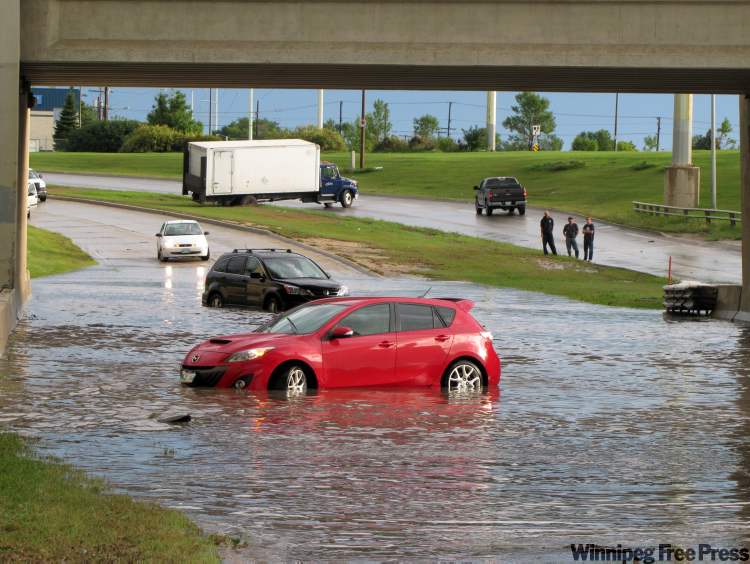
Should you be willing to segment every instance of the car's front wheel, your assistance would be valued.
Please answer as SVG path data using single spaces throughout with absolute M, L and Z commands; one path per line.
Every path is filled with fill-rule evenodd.
M 475 206 L 476 214 L 478 215 L 482 215 L 482 209 L 479 205 L 479 203 L 477 199 L 475 202 Z
M 281 303 L 278 297 L 274 296 L 269 296 L 266 300 L 264 304 L 264 310 L 270 313 L 277 313 L 281 311 Z
M 222 308 L 224 304 L 224 300 L 219 292 L 215 292 L 210 295 L 208 299 L 208 303 L 209 307 L 218 308 Z
M 293 364 L 284 369 L 276 381 L 276 386 L 290 394 L 298 395 L 299 394 L 305 394 L 308 386 L 307 375 L 304 368 L 298 364 Z
M 341 206 L 344 208 L 348 208 L 352 206 L 353 200 L 353 196 L 351 190 L 345 190 L 342 194 L 340 200 Z
M 201 260 L 206 261 L 208 261 L 210 258 L 210 249 L 208 249 L 206 255 L 202 256 L 201 255 Z
M 483 378 L 481 370 L 477 364 L 469 360 L 462 359 L 453 363 L 448 369 L 443 383 L 445 387 L 451 390 L 481 390 L 483 383 Z

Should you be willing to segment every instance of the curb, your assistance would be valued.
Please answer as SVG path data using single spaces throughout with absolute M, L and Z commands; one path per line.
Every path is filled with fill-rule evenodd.
M 154 214 L 163 215 L 184 219 L 194 220 L 204 223 L 243 231 L 266 236 L 276 239 L 288 245 L 293 245 L 307 251 L 316 253 L 341 263 L 364 275 L 379 278 L 383 277 L 379 274 L 374 272 L 349 259 L 336 254 L 278 234 L 263 228 L 253 227 L 229 221 L 211 219 L 197 215 L 163 210 L 113 202 L 108 202 L 92 199 L 49 194 L 49 198 L 64 201 L 76 202 Z

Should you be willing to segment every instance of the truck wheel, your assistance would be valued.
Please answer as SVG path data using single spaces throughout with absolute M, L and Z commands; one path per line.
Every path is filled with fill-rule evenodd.
M 482 209 L 479 205 L 478 201 L 475 201 L 475 206 L 476 214 L 478 215 L 482 215 Z
M 523 207 L 519 207 L 518 209 L 519 215 L 523 216 L 524 215 L 525 215 L 526 210 L 525 206 Z
M 486 212 L 488 216 L 492 216 L 493 214 L 493 208 L 489 207 L 487 207 L 486 210 Z
M 351 190 L 346 190 L 341 194 L 340 201 L 342 208 L 348 208 L 352 206 L 353 200 L 353 196 Z

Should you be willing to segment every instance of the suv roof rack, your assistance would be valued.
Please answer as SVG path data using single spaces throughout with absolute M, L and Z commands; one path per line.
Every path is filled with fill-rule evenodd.
M 293 253 L 292 249 L 261 248 L 257 248 L 255 249 L 234 249 L 233 252 L 236 253 L 247 253 L 252 254 L 255 252 L 280 252 Z

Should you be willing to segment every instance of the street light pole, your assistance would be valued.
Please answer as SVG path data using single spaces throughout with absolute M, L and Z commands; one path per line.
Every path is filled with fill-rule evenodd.
M 618 120 L 619 98 L 619 93 L 616 93 L 615 106 L 614 134 L 614 151 L 617 152 L 618 127 Z
M 253 140 L 253 103 L 254 89 L 250 87 L 249 94 L 249 105 L 248 138 L 249 140 Z
M 712 209 L 718 209 L 717 200 L 717 182 L 716 149 L 716 95 L 712 93 L 711 98 L 711 150 L 712 172 Z

